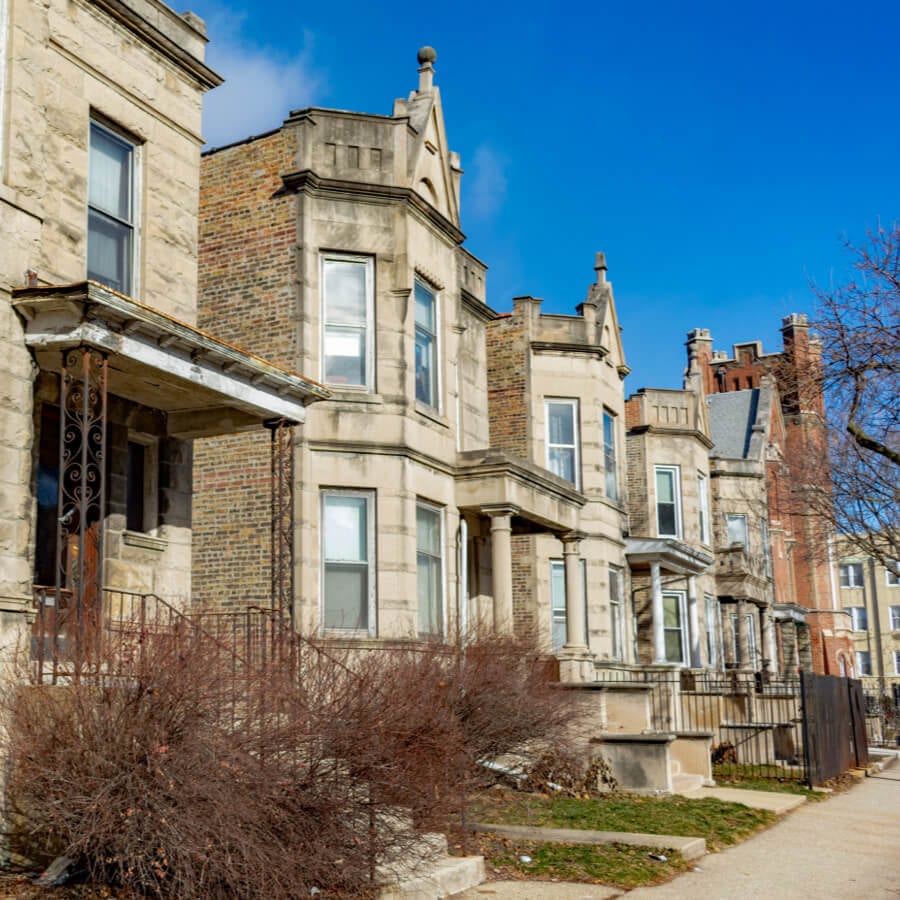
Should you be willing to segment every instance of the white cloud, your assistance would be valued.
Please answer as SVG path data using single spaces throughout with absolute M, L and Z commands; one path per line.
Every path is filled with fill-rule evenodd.
M 489 219 L 496 215 L 502 207 L 506 197 L 507 181 L 505 173 L 506 165 L 505 158 L 488 145 L 484 144 L 476 149 L 471 166 L 467 166 L 467 173 L 463 180 L 464 198 L 462 208 L 463 215 L 478 219 Z
M 308 106 L 323 89 L 325 75 L 313 65 L 313 36 L 308 32 L 295 36 L 300 48 L 291 54 L 255 43 L 242 36 L 243 15 L 237 16 L 221 8 L 205 15 L 210 39 L 206 63 L 225 79 L 225 83 L 208 93 L 204 98 L 203 135 L 209 146 L 219 146 L 278 127 L 291 110 Z

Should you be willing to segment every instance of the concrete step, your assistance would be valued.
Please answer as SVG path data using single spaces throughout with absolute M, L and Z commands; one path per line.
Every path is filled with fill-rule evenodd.
M 398 883 L 384 886 L 380 895 L 381 900 L 438 900 L 476 886 L 484 880 L 484 861 L 482 856 L 475 857 L 442 857 L 421 870 L 419 874 Z
M 704 784 L 704 780 L 703 775 L 686 773 L 681 773 L 675 774 L 673 771 L 672 778 L 672 789 L 673 793 L 678 794 L 688 791 L 699 790 Z

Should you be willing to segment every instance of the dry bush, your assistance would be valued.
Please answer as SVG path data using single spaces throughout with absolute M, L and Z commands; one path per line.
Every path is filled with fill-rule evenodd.
M 91 676 L 63 685 L 20 685 L 4 695 L 10 800 L 22 828 L 22 850 L 33 857 L 63 854 L 83 861 L 96 882 L 113 882 L 145 894 L 179 898 L 251 896 L 308 897 L 314 886 L 326 894 L 363 895 L 389 870 L 410 872 L 432 852 L 421 832 L 447 823 L 459 810 L 481 760 L 564 726 L 572 716 L 568 693 L 551 690 L 534 649 L 510 639 L 478 642 L 461 651 L 441 645 L 359 654 L 282 636 L 265 666 L 242 658 L 239 651 L 197 632 L 154 636 L 124 665 L 121 656 L 100 661 Z

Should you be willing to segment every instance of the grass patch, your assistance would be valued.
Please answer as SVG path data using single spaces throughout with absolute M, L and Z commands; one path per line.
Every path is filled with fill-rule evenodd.
M 815 801 L 825 799 L 826 794 L 812 790 L 802 782 L 775 774 L 759 773 L 759 767 L 728 764 L 714 764 L 713 769 L 713 776 L 718 786 L 735 787 L 743 789 L 785 793 L 805 796 L 808 800 Z
M 552 880 L 601 884 L 627 889 L 664 882 L 692 867 L 677 851 L 663 850 L 619 844 L 599 845 L 575 845 L 531 842 L 494 834 L 477 834 L 478 852 L 484 856 L 491 875 L 499 878 L 544 881 Z M 652 859 L 650 853 L 666 855 L 666 862 Z M 522 862 L 521 856 L 530 857 L 530 862 Z
M 691 799 L 678 796 L 654 797 L 615 794 L 591 799 L 576 799 L 514 794 L 506 792 L 479 796 L 472 802 L 470 820 L 485 823 L 507 824 L 704 837 L 710 850 L 735 844 L 775 821 L 775 813 L 709 798 Z

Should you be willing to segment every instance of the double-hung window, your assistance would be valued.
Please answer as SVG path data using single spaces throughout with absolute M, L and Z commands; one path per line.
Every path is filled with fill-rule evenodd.
M 851 620 L 851 626 L 853 631 L 859 631 L 864 632 L 868 630 L 867 611 L 865 607 L 849 607 L 845 610 L 850 614 Z
M 886 568 L 886 584 L 889 586 L 900 586 L 900 561 L 893 560 L 892 567 Z
M 545 401 L 546 427 L 547 431 L 546 439 L 547 469 L 580 488 L 579 404 L 577 399 L 553 399 Z
M 136 229 L 135 168 L 136 145 L 93 120 L 90 124 L 88 207 L 87 277 L 122 293 L 129 294 L 134 293 L 134 276 L 136 249 Z
M 697 477 L 698 481 L 698 502 L 699 532 L 700 542 L 706 545 L 710 545 L 710 519 L 709 496 L 709 486 L 707 474 L 702 473 L 698 473 Z
M 900 674 L 900 650 L 894 650 L 893 653 L 894 670 L 894 674 Z M 900 685 L 896 685 L 895 690 L 900 687 Z
M 744 514 L 726 514 L 727 538 L 727 544 L 730 545 L 738 544 L 747 548 L 748 540 L 748 533 L 747 516 Z
M 863 564 L 860 562 L 850 562 L 839 564 L 840 586 L 843 588 L 857 588 L 863 586 Z
M 414 295 L 415 317 L 415 401 L 439 411 L 438 340 L 438 311 L 437 294 L 433 288 L 417 277 L 415 281 Z
M 890 607 L 890 627 L 892 631 L 900 630 L 900 605 L 895 605 Z
M 609 571 L 610 630 L 611 636 L 611 658 L 617 660 L 624 660 L 624 611 L 623 578 L 622 570 L 617 567 L 610 566 Z
M 657 533 L 659 537 L 681 538 L 681 505 L 679 467 L 675 466 L 655 466 L 655 475 L 657 520 Z
M 325 254 L 321 256 L 322 311 L 322 380 L 329 385 L 372 390 L 374 386 L 374 295 L 373 262 L 370 257 Z
M 871 658 L 871 652 L 867 651 L 857 650 L 855 653 L 857 675 L 864 676 L 862 675 L 870 676 L 872 673 Z
M 326 630 L 338 629 L 374 634 L 374 605 L 375 589 L 374 566 L 374 493 L 369 491 L 337 490 L 324 490 L 321 495 L 322 547 L 322 624 Z
M 604 409 L 602 415 L 604 462 L 605 484 L 605 491 L 607 498 L 615 501 L 619 500 L 615 430 L 616 420 L 612 413 Z
M 686 647 L 685 608 L 685 596 L 683 592 L 662 592 L 663 603 L 664 643 L 666 661 L 673 663 L 685 663 L 687 658 Z
M 418 621 L 418 633 L 420 638 L 441 638 L 444 632 L 442 536 L 443 528 L 441 508 L 420 501 L 416 507 L 417 563 Z

